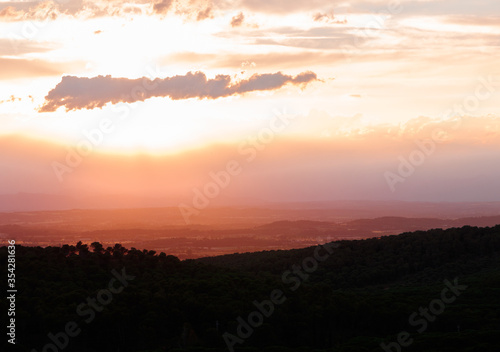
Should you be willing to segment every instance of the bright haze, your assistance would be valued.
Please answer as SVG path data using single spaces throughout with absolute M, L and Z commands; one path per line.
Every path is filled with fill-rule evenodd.
M 385 1 L 380 0 L 346 1 L 217 0 L 48 1 L 38 2 L 0 2 L 0 194 L 36 193 L 45 195 L 159 197 L 167 204 L 192 204 L 197 190 L 212 200 L 228 199 L 233 204 L 250 204 L 257 201 L 290 202 L 343 200 L 457 201 L 464 202 L 494 201 L 500 199 L 500 167 L 497 159 L 500 154 L 500 4 L 497 0 Z

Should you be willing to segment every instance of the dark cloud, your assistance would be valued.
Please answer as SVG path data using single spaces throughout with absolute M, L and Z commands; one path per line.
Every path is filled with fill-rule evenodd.
M 212 7 L 207 7 L 205 10 L 199 11 L 197 17 L 197 21 L 201 21 L 206 19 L 208 18 L 212 18 Z
M 466 14 L 479 17 L 488 16 L 498 12 L 500 6 L 498 0 L 455 0 L 425 1 L 403 0 L 399 2 L 374 0 L 355 0 L 351 1 L 329 0 L 188 0 L 117 0 L 95 1 L 73 0 L 54 0 L 32 1 L 14 1 L 0 3 L 0 20 L 8 21 L 54 19 L 61 14 L 73 16 L 94 17 L 127 15 L 131 13 L 142 13 L 145 8 L 148 13 L 164 14 L 175 8 L 175 13 L 194 20 L 201 20 L 212 17 L 219 11 L 251 11 L 257 13 L 271 13 L 280 15 L 310 11 L 314 12 L 323 11 L 327 8 L 335 7 L 336 11 L 345 15 L 351 13 L 367 13 L 376 14 L 382 12 L 391 13 L 400 17 L 423 16 L 449 16 Z
M 232 27 L 237 27 L 242 25 L 244 20 L 244 15 L 241 11 L 239 14 L 233 17 L 232 18 L 231 23 L 230 23 Z
M 313 20 L 317 22 L 323 22 L 331 24 L 345 24 L 348 22 L 345 18 L 342 20 L 337 19 L 333 12 L 328 13 L 324 13 L 318 12 L 313 15 Z
M 0 19 L 4 21 L 40 20 L 54 20 L 61 14 L 76 15 L 78 12 L 90 9 L 97 10 L 89 6 L 85 6 L 82 0 L 76 0 L 58 1 L 48 0 L 46 1 L 27 1 L 0 3 Z
M 172 5 L 173 1 L 174 0 L 160 0 L 160 1 L 156 3 L 153 5 L 153 9 L 156 13 L 161 14 L 166 14 L 170 9 Z
M 54 20 L 61 15 L 88 18 L 108 16 L 127 16 L 133 14 L 149 13 L 165 14 L 174 6 L 174 2 L 180 6 L 184 0 L 112 0 L 99 2 L 78 0 L 46 0 L 44 1 L 32 1 L 18 2 L 0 3 L 0 20 L 7 21 L 41 20 Z M 180 12 L 184 14 L 185 10 Z
M 278 13 L 282 14 L 307 10 L 318 9 L 327 5 L 331 5 L 331 1 L 325 0 L 240 0 L 236 1 L 232 0 L 114 0 L 100 1 L 68 0 L 46 0 L 42 1 L 16 1 L 4 3 L 0 3 L 0 19 L 7 21 L 34 20 L 54 19 L 63 14 L 73 16 L 91 17 L 112 16 L 118 16 L 138 12 L 142 13 L 142 10 L 147 8 L 148 13 L 163 15 L 174 9 L 176 14 L 198 21 L 213 17 L 218 10 L 229 11 L 242 11 L 249 8 L 254 12 Z
M 194 98 L 203 99 L 214 99 L 254 91 L 261 91 L 278 89 L 287 84 L 300 85 L 305 85 L 318 79 L 315 73 L 309 71 L 301 73 L 295 77 L 278 72 L 271 74 L 255 74 L 248 79 L 232 82 L 230 75 L 219 75 L 209 80 L 203 72 L 190 72 L 182 76 L 178 75 L 161 79 L 157 78 L 153 80 L 145 77 L 137 79 L 115 78 L 109 76 L 100 76 L 89 78 L 70 76 L 64 76 L 59 84 L 49 92 L 45 99 L 44 105 L 40 108 L 39 112 L 51 112 L 62 106 L 69 110 L 100 108 L 106 104 L 111 103 L 143 101 L 153 97 L 168 97 L 174 100 Z
M 335 17 L 333 13 L 328 13 L 330 14 L 324 13 L 319 13 L 319 12 L 313 15 L 314 22 L 315 21 L 320 21 L 329 20 L 333 20 Z

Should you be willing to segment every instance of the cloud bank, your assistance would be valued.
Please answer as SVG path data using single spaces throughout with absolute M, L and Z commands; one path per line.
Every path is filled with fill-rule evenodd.
M 406 17 L 415 15 L 438 16 L 450 16 L 455 15 L 462 16 L 465 8 L 469 17 L 476 16 L 472 21 L 481 23 L 481 17 L 487 16 L 491 18 L 492 23 L 497 23 L 495 16 L 491 16 L 492 10 L 498 6 L 498 0 L 481 0 L 474 3 L 481 3 L 481 6 L 470 6 L 471 2 L 467 0 L 442 1 L 414 0 L 385 1 L 381 0 L 354 0 L 346 2 L 326 0 L 173 0 L 42 0 L 38 1 L 29 0 L 25 1 L 14 1 L 0 2 L 0 21 L 53 20 L 60 16 L 67 16 L 87 18 L 109 16 L 127 16 L 132 14 L 163 15 L 173 13 L 194 20 L 200 20 L 215 17 L 217 12 L 236 11 L 246 11 L 282 15 L 315 11 L 314 19 L 333 7 L 341 14 L 364 13 L 377 13 L 391 8 L 400 7 L 405 9 L 397 15 Z M 329 22 L 332 18 L 328 19 L 328 15 L 320 20 Z
M 39 112 L 52 112 L 64 105 L 67 111 L 72 110 L 100 108 L 108 103 L 131 102 L 142 101 L 154 97 L 168 97 L 173 100 L 177 100 L 193 98 L 204 99 L 214 99 L 256 91 L 276 90 L 287 84 L 299 85 L 304 86 L 311 82 L 318 80 L 317 75 L 309 71 L 301 73 L 294 77 L 280 72 L 269 74 L 254 74 L 248 79 L 233 82 L 230 75 L 218 75 L 212 79 L 208 79 L 204 73 L 198 72 L 189 72 L 185 75 L 180 75 L 152 80 L 146 77 L 136 79 L 114 78 L 109 75 L 90 78 L 71 76 L 64 76 L 59 84 L 49 92 L 45 99 L 44 105 L 40 108 Z

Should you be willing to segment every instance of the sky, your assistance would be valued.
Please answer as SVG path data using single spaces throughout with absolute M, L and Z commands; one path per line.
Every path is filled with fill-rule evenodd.
M 491 201 L 499 199 L 500 105 L 500 3 L 495 0 L 344 1 L 308 0 L 197 0 L 121 1 L 50 0 L 46 1 L 1 1 L 0 11 L 0 194 L 31 193 L 88 195 L 122 194 L 161 197 L 198 211 L 215 198 L 240 200 L 295 201 L 354 199 L 424 201 Z

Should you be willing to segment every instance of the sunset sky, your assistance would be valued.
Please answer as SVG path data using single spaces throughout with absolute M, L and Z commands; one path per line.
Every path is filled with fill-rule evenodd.
M 293 201 L 356 199 L 451 201 L 491 201 L 500 199 L 500 92 L 500 3 L 496 0 L 345 1 L 319 0 L 198 0 L 120 1 L 51 0 L 47 1 L 0 1 L 0 194 L 27 193 L 161 196 L 176 202 L 191 204 L 195 188 L 202 190 L 212 180 L 210 174 L 226 170 L 228 163 L 234 160 L 239 167 L 217 197 L 242 200 Z

